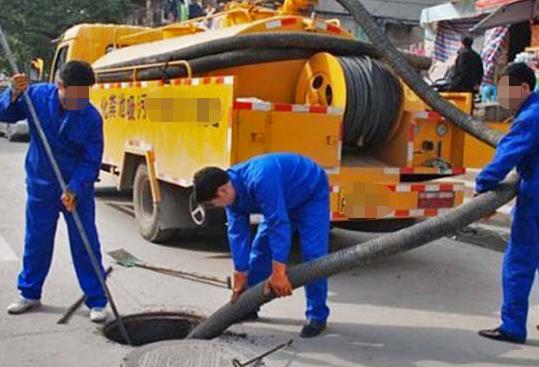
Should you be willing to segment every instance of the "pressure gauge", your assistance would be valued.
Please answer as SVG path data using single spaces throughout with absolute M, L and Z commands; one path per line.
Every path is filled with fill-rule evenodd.
M 442 137 L 446 135 L 448 131 L 448 128 L 446 124 L 442 123 L 441 123 L 439 124 L 438 124 L 436 129 L 437 133 L 440 137 Z

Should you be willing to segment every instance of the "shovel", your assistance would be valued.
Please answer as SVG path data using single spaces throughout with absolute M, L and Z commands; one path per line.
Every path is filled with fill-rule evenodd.
M 229 276 L 226 281 L 216 277 L 190 272 L 152 265 L 139 259 L 124 249 L 119 249 L 108 252 L 108 255 L 112 257 L 119 265 L 127 267 L 136 267 L 145 269 L 168 275 L 177 277 L 188 280 L 223 288 L 231 289 L 231 281 Z

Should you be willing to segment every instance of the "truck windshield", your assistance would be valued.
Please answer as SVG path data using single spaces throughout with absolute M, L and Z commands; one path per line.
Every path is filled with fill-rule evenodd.
M 52 75 L 53 77 L 52 82 L 55 83 L 59 80 L 60 76 L 60 71 L 61 67 L 65 64 L 67 56 L 69 45 L 68 45 L 61 47 L 57 52 L 53 66 Z

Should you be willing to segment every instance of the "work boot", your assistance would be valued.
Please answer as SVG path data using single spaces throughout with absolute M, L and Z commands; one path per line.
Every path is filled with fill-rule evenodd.
M 92 322 L 98 323 L 102 323 L 106 321 L 107 317 L 107 312 L 105 308 L 94 307 L 96 308 L 91 308 L 89 317 Z
M 481 336 L 490 339 L 498 341 L 507 342 L 518 344 L 525 344 L 526 341 L 525 338 L 519 338 L 508 335 L 504 333 L 499 327 L 491 330 L 481 330 L 477 333 Z
M 326 327 L 326 323 L 327 322 L 323 321 L 309 320 L 304 326 L 301 331 L 300 336 L 303 338 L 312 338 L 318 336 Z
M 15 315 L 22 314 L 30 310 L 41 306 L 41 304 L 40 300 L 30 299 L 26 299 L 28 298 L 21 297 L 19 300 L 11 304 L 7 307 L 7 311 L 9 315 L 10 314 Z

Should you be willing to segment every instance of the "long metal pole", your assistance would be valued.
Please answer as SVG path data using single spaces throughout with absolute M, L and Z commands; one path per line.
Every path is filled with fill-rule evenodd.
M 132 345 L 130 338 L 120 316 L 110 291 L 106 283 L 101 267 L 93 250 L 77 210 L 75 208 L 72 214 L 75 223 L 90 260 L 91 264 L 106 295 L 110 304 L 113 313 L 120 330 L 122 336 L 128 345 Z M 66 192 L 67 186 L 51 148 L 34 107 L 33 103 L 26 91 L 23 91 L 23 98 L 27 105 L 39 136 L 52 167 L 57 180 L 61 188 L 62 192 Z M 18 74 L 19 70 L 12 52 L 10 48 L 3 30 L 0 25 L 0 41 L 6 57 L 14 73 Z

